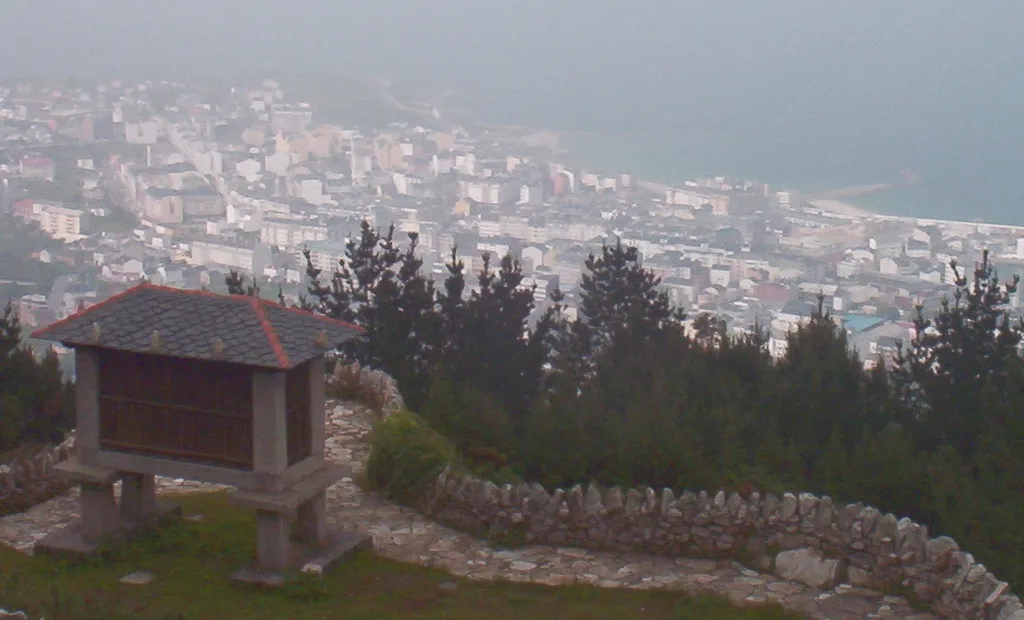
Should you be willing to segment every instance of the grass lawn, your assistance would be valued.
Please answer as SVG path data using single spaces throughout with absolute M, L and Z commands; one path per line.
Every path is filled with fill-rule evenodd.
M 381 559 L 367 553 L 333 569 L 321 581 L 299 578 L 278 591 L 264 591 L 234 586 L 227 576 L 246 563 L 253 555 L 255 520 L 252 512 L 230 506 L 222 493 L 181 497 L 186 514 L 204 514 L 204 521 L 184 520 L 158 534 L 106 554 L 108 557 L 71 564 L 49 558 L 25 556 L 7 548 L 0 548 L 0 607 L 27 610 L 34 619 L 44 613 L 49 620 L 136 619 L 309 619 L 332 618 L 385 620 L 391 618 L 456 618 L 593 620 L 629 618 L 714 620 L 719 619 L 760 620 L 793 618 L 774 607 L 739 609 L 717 598 L 694 598 L 672 592 L 610 590 L 588 587 L 548 587 L 522 584 L 469 582 L 441 572 Z M 147 585 L 120 585 L 119 578 L 134 571 L 151 571 L 156 578 Z M 439 588 L 444 581 L 456 584 L 454 589 Z

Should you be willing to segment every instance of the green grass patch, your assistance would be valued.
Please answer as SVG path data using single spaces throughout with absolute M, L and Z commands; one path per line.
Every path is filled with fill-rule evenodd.
M 553 587 L 504 583 L 469 582 L 441 572 L 379 558 L 367 552 L 329 571 L 322 579 L 300 576 L 278 591 L 240 587 L 229 581 L 229 574 L 249 562 L 254 553 L 255 520 L 253 512 L 231 506 L 222 493 L 181 497 L 185 514 L 203 514 L 204 521 L 184 520 L 148 538 L 105 552 L 104 557 L 71 563 L 46 557 L 31 557 L 0 547 L 0 607 L 27 610 L 31 617 L 83 620 L 102 619 L 310 619 L 333 618 L 385 620 L 391 618 L 476 618 L 529 620 L 550 618 L 599 620 L 607 618 L 776 620 L 793 617 L 774 607 L 740 609 L 721 599 L 706 597 L 695 598 L 672 592 L 612 590 L 581 586 Z M 152 583 L 139 586 L 120 585 L 119 578 L 134 571 L 150 571 L 156 576 Z

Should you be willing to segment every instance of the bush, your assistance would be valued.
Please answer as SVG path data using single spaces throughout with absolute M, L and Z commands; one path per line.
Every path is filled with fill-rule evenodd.
M 366 481 L 370 487 L 383 493 L 388 497 L 404 503 L 412 503 L 421 497 L 445 467 L 456 460 L 456 450 L 450 441 L 432 429 L 422 419 L 407 411 L 401 411 L 390 416 L 375 427 L 371 439 L 371 452 L 366 469 Z

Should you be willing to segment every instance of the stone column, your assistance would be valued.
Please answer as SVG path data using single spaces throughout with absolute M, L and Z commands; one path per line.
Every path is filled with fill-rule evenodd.
M 284 568 L 289 564 L 291 553 L 290 531 L 287 514 L 257 510 L 257 563 L 261 568 L 269 570 L 279 570 Z
M 326 517 L 326 491 L 321 491 L 305 502 L 299 505 L 297 513 L 297 534 L 302 541 L 315 546 L 322 544 L 328 538 L 328 531 Z
M 76 416 L 76 428 L 75 449 L 81 464 L 92 464 L 100 445 L 100 372 L 97 353 L 95 349 L 80 347 L 75 350 Z
M 280 371 L 255 370 L 253 376 L 253 469 L 260 481 L 261 490 L 270 491 L 279 491 L 278 476 L 287 469 L 286 388 L 285 373 Z
M 155 480 L 153 475 L 125 472 L 121 473 L 122 484 L 120 509 L 122 523 L 127 524 L 141 524 L 157 514 L 157 506 L 155 488 Z
M 281 491 L 280 475 L 287 469 L 286 384 L 284 372 L 256 370 L 253 376 L 253 467 L 259 481 L 260 491 Z M 266 570 L 278 570 L 287 566 L 291 558 L 291 548 L 289 514 L 257 509 L 257 564 Z
M 326 431 L 325 390 L 325 360 L 323 356 L 312 359 L 309 363 L 309 383 L 311 426 L 311 438 L 310 455 L 319 462 L 324 461 Z
M 119 527 L 118 509 L 112 484 L 96 484 L 83 482 L 81 486 L 80 505 L 81 509 L 80 532 L 82 539 L 87 542 L 94 543 L 100 542 L 103 538 L 115 532 Z

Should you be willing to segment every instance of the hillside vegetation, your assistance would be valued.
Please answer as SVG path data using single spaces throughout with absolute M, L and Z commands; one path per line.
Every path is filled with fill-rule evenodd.
M 971 273 L 958 266 L 954 293 L 935 316 L 915 318 L 916 334 L 893 360 L 879 360 L 869 372 L 848 345 L 845 333 L 822 308 L 790 336 L 784 357 L 772 360 L 762 331 L 729 338 L 715 316 L 696 316 L 696 336 L 688 337 L 681 328 L 684 313 L 672 307 L 656 276 L 642 266 L 637 249 L 613 244 L 587 259 L 577 301 L 581 320 L 568 321 L 557 291 L 551 308 L 532 326 L 533 291 L 522 287 L 523 273 L 513 257 L 485 258 L 485 268 L 471 280 L 454 249 L 444 284 L 436 291 L 416 255 L 416 235 L 405 245 L 396 240 L 394 228 L 381 232 L 366 224 L 333 274 L 308 266 L 309 291 L 300 304 L 308 309 L 357 323 L 366 331 L 344 351 L 351 358 L 395 376 L 408 406 L 453 443 L 468 467 L 499 482 L 522 478 L 556 486 L 591 481 L 612 485 L 735 490 L 801 490 L 828 494 L 840 501 L 861 501 L 932 526 L 932 535 L 951 535 L 984 564 L 1019 589 L 1024 585 L 1024 525 L 1018 516 L 1024 513 L 1024 413 L 1020 404 L 1024 375 L 1020 350 L 1022 328 L 1004 312 L 1018 282 L 1001 283 L 984 255 Z M 245 283 L 236 278 L 232 290 L 245 294 Z

